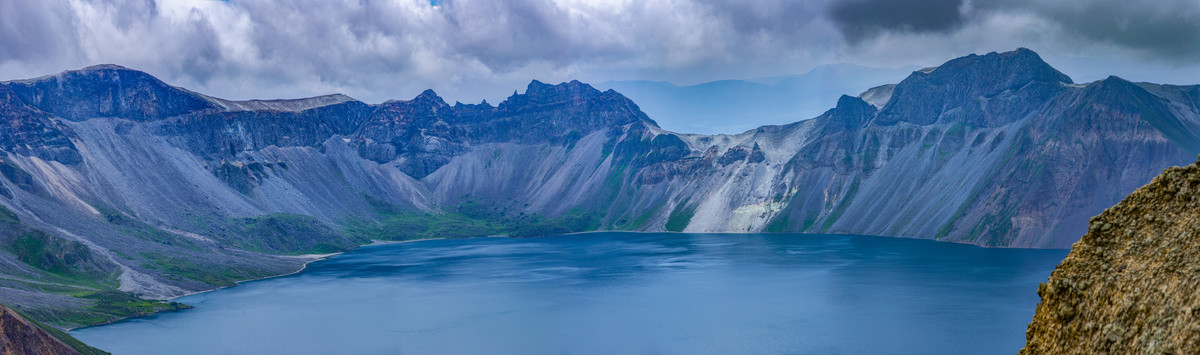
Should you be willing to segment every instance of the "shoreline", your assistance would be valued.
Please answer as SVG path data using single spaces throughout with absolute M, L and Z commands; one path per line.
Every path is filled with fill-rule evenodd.
M 192 292 L 162 300 L 160 301 L 174 302 L 180 298 L 235 287 L 247 283 L 294 275 L 304 271 L 311 263 L 324 260 L 333 257 L 357 250 L 361 248 L 368 247 L 426 241 L 452 239 L 462 239 L 485 238 L 485 237 L 451 238 L 440 237 L 436 238 L 430 238 L 403 240 L 398 241 L 374 240 L 371 243 L 360 245 L 346 251 L 332 253 L 322 254 L 282 255 L 272 255 L 270 256 L 288 259 L 310 259 L 302 262 L 299 268 L 291 272 L 257 278 L 236 281 L 234 285 L 218 287 L 214 289 Z
M 247 283 L 294 275 L 304 271 L 312 263 L 357 250 L 364 247 L 398 244 L 425 241 L 452 239 L 467 239 L 497 237 L 506 237 L 504 236 L 486 236 L 484 237 L 450 238 L 443 237 L 403 240 L 398 241 L 374 240 L 371 243 L 357 246 L 347 251 L 324 254 L 278 255 L 271 255 L 272 257 L 302 259 L 310 259 L 303 262 L 299 268 L 293 271 L 281 274 L 237 281 L 232 285 L 206 290 L 191 292 L 165 299 L 153 300 L 164 302 L 176 302 L 180 298 L 217 291 L 238 286 Z M 110 321 L 64 329 L 68 333 L 76 330 L 109 325 L 129 320 L 162 314 L 182 311 L 195 308 L 196 306 L 183 303 L 178 303 L 187 307 L 173 310 L 166 310 L 147 314 L 124 317 Z
M 643 234 L 704 234 L 727 235 L 753 235 L 757 234 L 774 235 L 816 235 L 870 237 L 903 239 L 922 240 L 936 242 L 970 246 L 987 249 L 1009 249 L 1032 250 L 1070 250 L 1073 248 L 1050 248 L 1028 247 L 1000 246 L 989 246 L 960 241 L 939 240 L 939 239 L 904 236 L 871 235 L 867 234 L 837 233 L 782 232 L 708 232 L 644 231 L 600 230 L 594 230 L 533 237 L 520 237 L 523 238 L 535 238 L 600 233 L 620 233 Z

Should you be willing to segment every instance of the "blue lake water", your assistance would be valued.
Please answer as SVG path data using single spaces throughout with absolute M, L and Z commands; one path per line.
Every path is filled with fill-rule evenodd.
M 1038 301 L 1036 289 L 1068 251 L 1059 250 L 993 249 L 923 240 L 876 237 L 790 234 L 711 234 L 595 233 L 530 239 L 491 238 L 426 241 L 368 247 L 313 263 L 301 273 L 177 299 L 197 308 L 71 332 L 77 338 L 115 354 L 437 353 L 594 353 L 601 354 L 632 353 L 896 353 L 1013 354 L 1024 345 L 1024 332 Z

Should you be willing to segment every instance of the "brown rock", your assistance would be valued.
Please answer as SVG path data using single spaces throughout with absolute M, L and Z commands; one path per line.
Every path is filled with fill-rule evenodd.
M 80 352 L 70 347 L 10 309 L 0 305 L 0 355 L 47 354 L 80 354 Z
M 1027 344 L 1020 354 L 1085 354 L 1108 353 L 1171 354 L 1200 354 L 1200 235 L 1200 162 L 1188 166 L 1172 168 L 1090 221 L 1089 230 L 1052 274 L 1049 280 L 1038 289 L 1041 299 L 1027 333 Z

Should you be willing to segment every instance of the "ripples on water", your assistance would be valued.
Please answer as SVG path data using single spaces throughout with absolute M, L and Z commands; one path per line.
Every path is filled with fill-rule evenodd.
M 1036 288 L 1067 252 L 1058 250 L 989 249 L 930 241 L 876 237 L 781 234 L 724 234 L 593 233 L 532 239 L 491 238 L 429 241 L 369 247 L 311 264 L 302 273 L 178 299 L 195 309 L 75 331 L 74 336 L 114 354 L 245 353 L 911 353 L 1013 353 L 1023 345 L 1024 330 L 1037 303 Z

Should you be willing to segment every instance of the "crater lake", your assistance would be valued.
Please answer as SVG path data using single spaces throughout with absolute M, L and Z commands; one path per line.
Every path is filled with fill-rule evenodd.
M 298 273 L 176 299 L 197 308 L 72 331 L 73 336 L 113 354 L 328 353 L 920 353 L 1013 354 L 1024 345 L 1026 327 L 1039 300 L 1036 290 L 1068 250 L 999 249 L 924 240 L 863 236 L 796 234 L 718 234 L 601 232 L 528 239 L 492 238 L 430 240 L 364 247 L 312 263 Z

